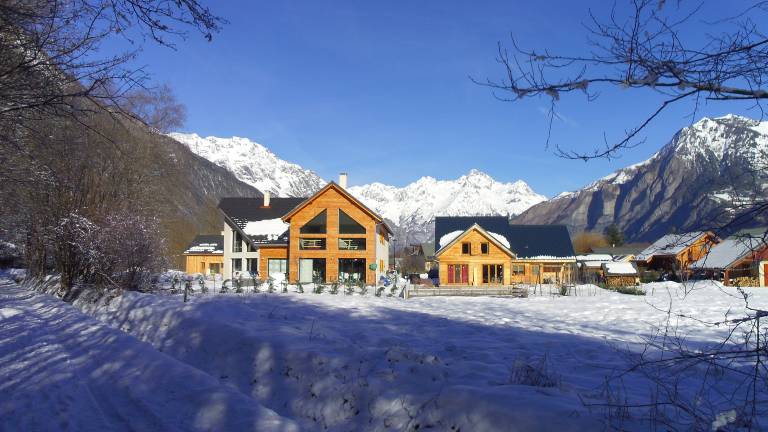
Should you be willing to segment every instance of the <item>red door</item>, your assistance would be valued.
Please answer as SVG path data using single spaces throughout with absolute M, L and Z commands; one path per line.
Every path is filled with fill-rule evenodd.
M 454 283 L 454 265 L 450 264 L 448 266 L 448 283 Z
M 468 283 L 468 265 L 464 264 L 462 265 L 461 266 L 461 282 L 465 284 Z

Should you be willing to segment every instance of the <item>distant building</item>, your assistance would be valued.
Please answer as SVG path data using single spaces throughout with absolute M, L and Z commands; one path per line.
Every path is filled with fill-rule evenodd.
M 185 272 L 189 274 L 195 274 L 197 273 L 205 275 L 221 274 L 223 269 L 224 251 L 223 252 L 224 236 L 221 235 L 210 234 L 206 235 L 199 235 L 195 237 L 183 254 L 185 258 Z
M 647 248 L 650 244 L 644 243 L 646 244 L 630 244 L 614 247 L 609 246 L 603 247 L 592 247 L 591 250 L 593 254 L 607 254 L 612 256 L 612 261 L 619 262 L 625 262 L 634 261 L 637 255 Z
M 437 217 L 435 221 L 435 238 L 438 249 L 434 255 L 439 265 L 439 281 L 441 286 L 459 285 L 472 286 L 505 285 L 516 283 L 553 283 L 570 281 L 573 275 L 573 270 L 576 260 L 569 234 L 565 226 L 557 225 L 511 225 L 506 217 Z
M 679 234 L 670 234 L 663 236 L 645 249 L 634 258 L 637 265 L 645 269 L 662 271 L 681 277 L 689 273 L 689 265 L 705 256 L 714 245 L 718 242 L 718 238 L 712 233 L 707 231 L 697 231 Z
M 710 252 L 691 264 L 690 268 L 695 271 L 704 272 L 704 276 L 721 279 L 726 286 L 768 286 L 768 245 L 763 238 L 749 236 L 735 235 L 724 240 L 711 248 Z

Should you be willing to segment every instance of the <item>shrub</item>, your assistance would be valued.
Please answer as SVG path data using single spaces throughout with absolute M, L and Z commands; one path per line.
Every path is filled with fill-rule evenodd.
M 330 287 L 329 292 L 330 294 L 334 295 L 338 294 L 339 290 L 339 286 L 338 282 L 333 282 Z
M 515 360 L 510 368 L 510 376 L 509 381 L 511 384 L 538 387 L 555 387 L 560 385 L 560 377 L 553 371 L 546 355 L 540 361 L 536 362 L 528 362 L 521 360 Z
M 644 295 L 646 294 L 644 290 L 642 288 L 634 286 L 626 286 L 624 287 L 618 287 L 614 288 L 615 291 L 622 294 L 635 295 Z

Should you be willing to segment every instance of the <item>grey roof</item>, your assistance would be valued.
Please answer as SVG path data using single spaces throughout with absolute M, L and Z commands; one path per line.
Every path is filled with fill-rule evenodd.
M 436 242 L 445 235 L 457 231 L 465 231 L 475 223 L 490 233 L 495 233 L 504 236 L 510 244 L 510 250 L 520 258 L 551 257 L 573 258 L 575 255 L 567 228 L 563 225 L 516 225 L 510 224 L 508 218 L 501 216 L 461 216 L 457 217 L 435 217 L 435 236 Z
M 766 248 L 766 244 L 762 239 L 758 239 L 747 237 L 739 237 L 733 236 L 724 240 L 720 243 L 712 247 L 708 254 L 697 261 L 691 264 L 691 268 L 702 269 L 725 269 L 729 267 L 742 259 L 747 257 L 752 254 Z
M 205 234 L 203 235 L 197 235 L 185 251 L 184 254 L 223 254 L 223 248 L 224 240 L 223 235 L 211 234 Z
M 424 253 L 425 257 L 429 258 L 430 257 L 434 257 L 435 253 L 435 243 L 433 242 L 426 242 L 421 244 L 423 253 Z
M 241 234 L 252 244 L 286 244 L 288 239 L 288 230 L 277 238 L 265 236 L 248 236 L 243 230 L 248 222 L 252 222 L 280 218 L 286 214 L 295 207 L 304 202 L 306 198 L 286 198 L 274 197 L 270 199 L 270 207 L 263 207 L 263 198 L 233 198 L 229 197 L 220 199 L 219 209 L 223 212 L 228 223 L 236 225 Z
M 655 255 L 676 255 L 694 243 L 706 233 L 702 231 L 696 231 L 680 234 L 668 234 L 662 237 L 642 251 L 636 257 L 637 260 L 645 261 Z

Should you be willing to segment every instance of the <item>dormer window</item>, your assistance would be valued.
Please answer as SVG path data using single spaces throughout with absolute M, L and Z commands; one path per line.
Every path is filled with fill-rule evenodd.
M 300 233 L 305 234 L 326 234 L 327 230 L 327 213 L 325 209 L 317 215 L 300 228 Z

